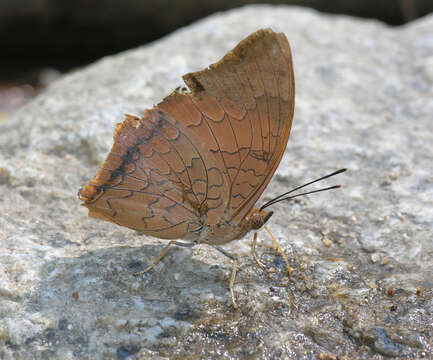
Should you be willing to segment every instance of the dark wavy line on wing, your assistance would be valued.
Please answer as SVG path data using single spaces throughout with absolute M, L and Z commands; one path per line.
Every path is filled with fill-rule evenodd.
M 234 185 L 236 186 L 240 186 L 247 185 L 253 188 L 256 188 L 259 183 L 255 184 L 251 184 L 251 183 L 247 181 L 243 181 L 241 182 L 235 183 Z
M 266 176 L 266 174 L 259 174 L 255 172 L 257 171 L 253 168 L 251 168 L 245 169 L 241 168 L 240 171 L 244 173 L 250 172 L 250 171 L 255 175 L 253 176 L 260 177 Z M 235 169 L 234 166 L 233 169 Z
M 208 206 L 208 211 L 211 210 L 213 210 L 219 208 L 224 202 L 222 198 L 222 197 L 219 196 L 215 198 L 209 198 L 209 200 L 220 200 L 218 204 L 217 205 L 212 207 L 210 206 Z
M 160 201 L 158 200 L 160 199 L 155 199 L 155 200 L 147 204 L 146 207 L 148 208 L 151 213 L 151 215 L 149 216 L 142 216 L 142 222 L 143 220 L 143 219 L 147 218 L 151 218 L 155 217 L 155 213 L 153 208 L 152 206 Z
M 220 187 L 224 185 L 224 181 L 223 181 L 224 179 L 220 169 L 216 167 L 212 167 L 208 169 L 208 171 L 215 170 L 218 172 L 221 178 L 221 183 L 219 184 L 215 184 L 212 186 L 218 186 Z
M 171 209 L 176 207 L 177 205 L 178 207 L 178 203 L 177 202 L 170 205 L 166 206 L 165 205 L 165 210 L 169 212 L 170 212 Z
M 240 150 L 244 150 L 251 149 L 251 145 L 250 147 L 245 147 L 245 146 L 243 147 L 239 147 L 239 149 L 238 149 L 239 151 L 235 151 L 221 150 L 221 152 L 227 154 L 231 155 L 235 155 L 239 153 L 241 151 Z M 216 150 L 210 149 L 211 152 L 216 153 L 220 151 L 218 150 Z
M 129 198 L 133 196 L 133 195 L 131 191 L 130 193 L 124 196 L 116 198 L 110 197 L 105 200 L 105 201 L 110 209 L 113 210 L 112 218 L 114 218 L 117 214 L 117 209 L 112 206 L 110 201 L 113 200 L 120 199 L 124 199 Z
M 154 232 L 165 231 L 173 228 L 177 226 L 179 226 L 185 223 L 186 223 L 186 221 L 182 221 L 176 224 L 165 227 L 154 229 L 149 229 L 148 231 Z M 143 218 L 142 220 L 144 225 L 147 226 L 146 223 L 146 222 Z
M 172 225 L 176 225 L 172 222 L 174 221 L 169 220 L 165 215 L 162 215 L 162 219 L 168 223 Z
M 232 197 L 235 198 L 239 197 L 243 199 L 244 200 L 248 198 L 241 193 L 235 193 L 237 194 L 232 194 Z

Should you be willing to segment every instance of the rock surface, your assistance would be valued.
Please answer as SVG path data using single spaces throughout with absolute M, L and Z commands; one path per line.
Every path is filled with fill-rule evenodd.
M 47 91 L 0 125 L 0 359 L 126 359 L 195 358 L 218 359 L 252 358 L 271 359 L 317 358 L 380 359 L 387 357 L 433 358 L 433 302 L 432 297 L 433 249 L 433 129 L 430 118 L 433 113 L 433 20 L 431 16 L 401 28 L 390 28 L 380 23 L 339 16 L 327 16 L 302 8 L 253 6 L 211 16 L 150 45 L 107 58 L 56 81 Z M 311 179 L 343 166 L 350 170 L 328 184 L 343 183 L 343 190 L 314 195 L 290 203 L 277 205 L 269 225 L 286 252 L 295 271 L 293 283 L 287 280 L 283 261 L 271 249 L 264 231 L 260 232 L 259 253 L 263 261 L 276 270 L 273 274 L 256 267 L 249 254 L 249 238 L 227 245 L 226 249 L 243 257 L 236 287 L 239 311 L 232 310 L 228 290 L 231 262 L 210 247 L 200 246 L 193 249 L 173 248 L 155 270 L 137 279 L 130 274 L 148 265 L 159 252 L 165 242 L 139 235 L 130 230 L 89 218 L 76 197 L 77 189 L 91 178 L 111 146 L 114 124 L 122 120 L 124 112 L 139 115 L 181 84 L 181 75 L 200 69 L 215 61 L 247 35 L 264 26 L 285 32 L 293 49 L 297 91 L 294 124 L 285 157 L 262 199 L 267 199 Z

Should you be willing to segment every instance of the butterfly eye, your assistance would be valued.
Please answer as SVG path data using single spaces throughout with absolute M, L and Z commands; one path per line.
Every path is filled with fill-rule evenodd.
M 264 220 L 262 216 L 258 213 L 257 213 L 253 215 L 251 221 L 251 228 L 255 230 L 260 229 L 264 224 Z

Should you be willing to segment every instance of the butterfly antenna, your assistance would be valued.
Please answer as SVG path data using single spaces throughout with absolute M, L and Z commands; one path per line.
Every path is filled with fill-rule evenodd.
M 287 195 L 307 186 L 325 179 L 336 175 L 344 172 L 348 169 L 344 168 L 314 180 L 293 189 L 289 191 L 278 196 L 264 204 L 259 210 L 262 210 L 269 206 L 281 201 L 288 200 L 300 196 L 334 189 L 341 188 L 341 185 L 337 185 L 324 188 L 303 193 L 298 194 L 291 196 L 287 196 Z

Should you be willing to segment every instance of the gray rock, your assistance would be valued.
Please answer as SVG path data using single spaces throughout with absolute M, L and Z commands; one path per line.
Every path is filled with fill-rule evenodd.
M 191 357 L 212 358 L 329 358 L 346 355 L 350 358 L 427 357 L 432 355 L 433 191 L 433 129 L 431 121 L 433 110 L 433 16 L 428 17 L 401 28 L 390 28 L 378 22 L 323 15 L 304 8 L 252 6 L 209 17 L 150 45 L 107 58 L 56 81 L 42 95 L 0 124 L 0 359 L 115 359 Z M 200 69 L 217 60 L 248 33 L 268 26 L 286 33 L 293 49 L 297 88 L 295 118 L 285 157 L 261 200 L 266 200 L 304 182 L 343 166 L 350 170 L 327 184 L 342 183 L 344 189 L 305 197 L 299 201 L 275 205 L 270 227 L 286 252 L 295 271 L 293 283 L 286 279 L 284 263 L 269 247 L 271 243 L 263 230 L 260 235 L 259 255 L 276 273 L 268 273 L 255 266 L 249 255 L 250 238 L 227 245 L 226 249 L 243 257 L 236 287 L 239 311 L 233 311 L 227 289 L 231 262 L 209 246 L 200 246 L 193 249 L 173 248 L 155 270 L 135 279 L 131 274 L 149 264 L 161 249 L 165 242 L 139 235 L 130 230 L 89 218 L 76 197 L 77 189 L 91 178 L 111 147 L 114 125 L 126 113 L 139 115 L 179 85 L 182 74 Z

